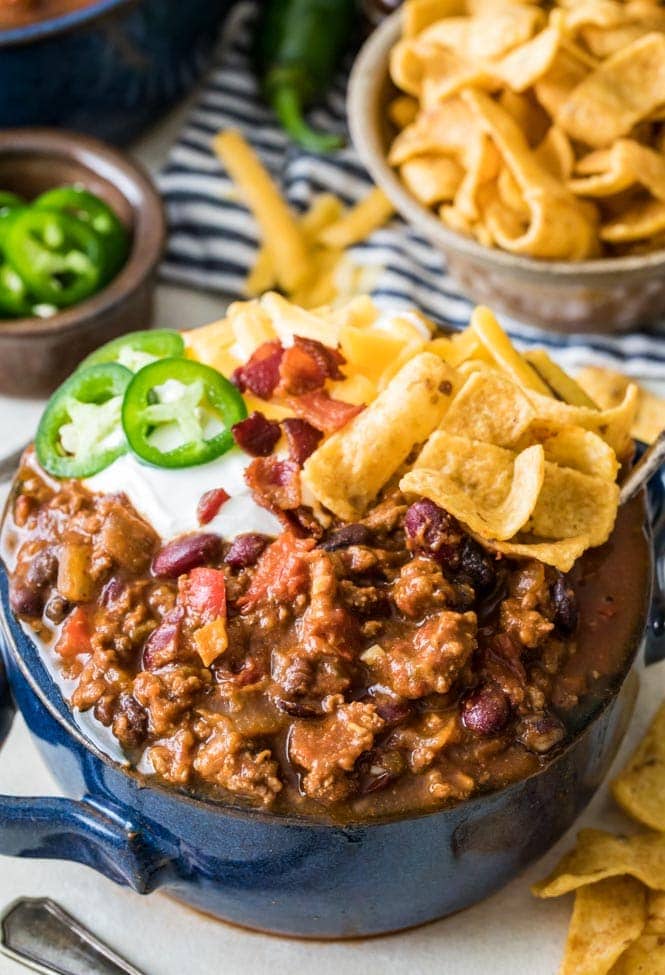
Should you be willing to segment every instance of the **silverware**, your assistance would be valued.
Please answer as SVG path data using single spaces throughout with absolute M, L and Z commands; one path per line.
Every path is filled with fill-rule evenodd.
M 22 455 L 28 444 L 26 443 L 12 453 L 0 459 L 0 484 L 5 483 L 11 479 L 15 473 Z
M 648 448 L 632 469 L 621 486 L 620 499 L 621 506 L 626 503 L 638 494 L 651 478 L 665 462 L 665 430 L 660 433 L 658 437 Z
M 139 970 L 129 964 L 96 937 L 54 901 L 48 898 L 20 898 L 9 905 L 0 918 L 0 951 L 13 960 L 43 975 L 144 975 Z

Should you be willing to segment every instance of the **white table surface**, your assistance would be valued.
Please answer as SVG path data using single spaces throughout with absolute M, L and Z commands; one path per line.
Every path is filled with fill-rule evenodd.
M 68 863 L 0 858 L 0 909 L 19 896 L 52 896 L 147 975 L 283 975 L 309 975 L 315 966 L 316 975 L 482 975 L 553 975 L 557 970 L 571 907 L 571 898 L 548 902 L 536 901 L 529 893 L 529 883 L 542 875 L 571 843 L 580 824 L 619 830 L 629 828 L 625 819 L 615 810 L 604 787 L 572 832 L 545 859 L 488 901 L 449 919 L 401 935 L 346 943 L 303 942 L 251 933 L 203 917 L 158 894 L 142 897 L 120 888 L 85 867 Z M 0 758 L 0 792 L 25 795 L 58 793 L 29 736 L 21 719 L 17 718 Z M 224 305 L 220 298 L 162 285 L 158 289 L 157 321 L 160 326 L 180 328 L 198 325 L 221 316 Z M 0 397 L 0 457 L 29 439 L 43 404 Z M 644 673 L 636 715 L 616 767 L 625 760 L 665 692 L 665 663 Z M 159 166 L 178 130 L 184 111 L 180 108 L 138 145 L 134 152 L 153 170 Z M 25 969 L 0 956 L 0 975 L 16 975 Z

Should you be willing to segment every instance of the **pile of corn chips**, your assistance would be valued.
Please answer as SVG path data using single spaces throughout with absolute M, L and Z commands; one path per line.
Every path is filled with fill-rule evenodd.
M 369 298 L 358 298 L 341 308 L 306 311 L 271 292 L 256 301 L 232 305 L 224 321 L 186 334 L 191 355 L 229 375 L 263 343 L 278 338 L 287 345 L 297 335 L 318 340 L 343 352 L 345 379 L 329 384 L 329 395 L 366 408 L 345 426 L 326 438 L 303 465 L 302 484 L 311 501 L 347 521 L 360 519 L 386 486 L 398 486 L 409 497 L 427 497 L 451 513 L 490 548 L 509 556 L 534 558 L 567 572 L 586 549 L 604 543 L 613 529 L 619 502 L 618 471 L 633 449 L 630 433 L 636 410 L 637 388 L 629 384 L 619 404 L 603 410 L 540 349 L 523 356 L 515 349 L 488 309 L 476 308 L 469 328 L 450 337 L 434 337 L 434 327 L 416 313 L 381 314 Z M 293 414 L 288 402 L 273 398 L 267 403 L 248 396 L 248 406 L 278 419 Z
M 575 260 L 665 247 L 665 8 L 656 0 L 562 0 L 552 3 L 511 0 L 406 0 L 404 11 L 404 34 L 391 53 L 391 76 L 402 93 L 388 107 L 391 120 L 400 129 L 388 157 L 413 195 L 426 206 L 435 208 L 443 221 L 454 230 L 471 235 L 485 245 L 536 258 Z
M 662 704 L 646 735 L 624 770 L 613 784 L 614 798 L 627 813 L 651 831 L 627 837 L 619 837 L 599 830 L 587 829 L 579 833 L 576 847 L 562 859 L 550 876 L 532 889 L 536 896 L 549 899 L 575 890 L 575 903 L 560 975 L 665 975 L 665 708 Z

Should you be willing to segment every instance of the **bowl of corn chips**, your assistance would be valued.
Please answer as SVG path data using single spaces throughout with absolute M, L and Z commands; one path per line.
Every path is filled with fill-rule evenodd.
M 354 66 L 349 89 L 349 120 L 354 143 L 368 171 L 405 218 L 443 252 L 464 293 L 505 313 L 541 327 L 565 331 L 619 332 L 656 322 L 665 311 L 665 8 L 652 0 L 522 3 L 512 0 L 409 0 L 368 39 Z

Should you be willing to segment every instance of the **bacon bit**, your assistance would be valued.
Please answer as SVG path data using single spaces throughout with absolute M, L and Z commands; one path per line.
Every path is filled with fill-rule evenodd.
M 288 418 L 282 421 L 282 426 L 288 443 L 290 458 L 301 467 L 307 459 L 315 450 L 322 438 L 322 433 L 304 419 Z
M 218 513 L 222 506 L 230 499 L 230 495 L 222 488 L 218 488 L 209 490 L 203 494 L 198 503 L 196 511 L 198 523 L 202 525 L 208 524 Z
M 280 365 L 280 392 L 284 394 L 298 395 L 320 389 L 324 386 L 326 379 L 333 379 L 337 380 L 345 378 L 339 367 L 346 361 L 340 352 L 324 345 L 316 340 L 295 336 L 293 346 L 285 350 Z
M 309 585 L 309 570 L 307 554 L 315 545 L 314 540 L 297 538 L 292 532 L 286 531 L 281 535 L 264 551 L 259 560 L 248 590 L 236 602 L 243 612 L 249 612 L 268 600 L 290 603 L 298 595 L 306 591 Z
M 324 434 L 332 434 L 344 426 L 364 409 L 364 405 L 354 405 L 333 398 L 325 391 L 319 390 L 296 397 L 289 398 L 288 404 L 299 417 L 305 420 Z
M 258 347 L 250 358 L 247 363 L 237 368 L 232 375 L 231 379 L 241 392 L 249 390 L 258 397 L 268 401 L 272 396 L 280 380 L 280 365 L 284 351 L 278 339 L 264 343 Z
M 210 568 L 199 567 L 194 569 L 186 576 L 182 576 L 178 582 L 178 601 L 198 623 L 203 624 L 226 616 L 226 596 L 225 577 L 223 571 Z
M 283 395 L 297 395 L 322 388 L 325 382 L 326 376 L 318 361 L 297 345 L 286 349 L 280 364 L 280 376 L 279 393 Z
M 319 363 L 320 367 L 325 374 L 326 378 L 333 380 L 342 380 L 346 378 L 339 368 L 346 363 L 346 359 L 340 351 L 326 345 L 316 340 L 295 335 L 293 344 L 306 352 Z
M 264 457 L 270 454 L 281 437 L 280 425 L 277 421 L 267 419 L 260 411 L 254 411 L 249 417 L 235 424 L 232 428 L 233 435 L 237 445 L 242 449 L 253 456 Z
M 66 619 L 54 651 L 64 659 L 70 659 L 82 654 L 88 654 L 92 651 L 88 620 L 84 609 L 79 606 L 74 609 Z
M 245 480 L 249 487 L 256 502 L 263 507 L 276 514 L 285 511 L 296 509 L 301 504 L 300 471 L 298 465 L 292 461 L 279 460 L 276 456 L 267 458 L 258 458 L 249 465 L 245 472 Z
M 218 618 L 212 620 L 196 630 L 193 637 L 197 652 L 204 666 L 208 667 L 222 654 L 228 649 L 228 636 L 225 618 Z

